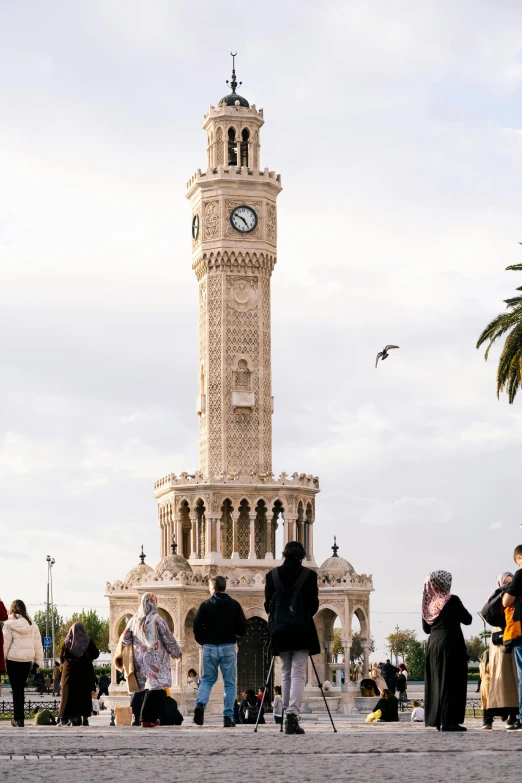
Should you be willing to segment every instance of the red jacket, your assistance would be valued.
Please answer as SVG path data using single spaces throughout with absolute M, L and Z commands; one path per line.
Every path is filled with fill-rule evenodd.
M 6 671 L 3 647 L 3 635 L 1 627 L 0 630 L 0 674 Z M 4 605 L 2 601 L 0 601 L 0 621 L 5 622 L 8 618 L 8 614 Z

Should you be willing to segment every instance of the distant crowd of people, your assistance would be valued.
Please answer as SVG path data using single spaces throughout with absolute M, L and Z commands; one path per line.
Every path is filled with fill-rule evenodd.
M 231 729 L 238 723 L 263 723 L 265 711 L 270 703 L 276 724 L 284 722 L 285 734 L 304 734 L 300 718 L 309 657 L 321 652 L 313 618 L 319 607 L 317 573 L 302 565 L 306 552 L 299 542 L 289 542 L 283 552 L 284 563 L 268 572 L 265 585 L 265 610 L 268 614 L 272 656 L 280 656 L 282 680 L 269 697 L 264 690 L 247 689 L 236 698 L 237 638 L 244 635 L 248 626 L 241 604 L 226 593 L 226 580 L 222 575 L 209 578 L 210 597 L 200 605 L 193 622 L 195 641 L 202 646 L 203 673 L 201 678 L 193 668 L 188 671 L 188 681 L 197 691 L 193 722 L 202 726 L 211 691 L 221 670 L 224 686 L 223 726 Z M 468 659 L 461 625 L 470 625 L 473 618 L 456 595 L 451 594 L 452 575 L 445 571 L 434 571 L 425 579 L 422 601 L 422 625 L 429 637 L 426 649 L 424 708 L 414 700 L 411 719 L 442 731 L 466 731 L 464 724 L 467 693 Z M 127 623 L 119 641 L 114 660 L 119 671 L 123 672 L 132 696 L 131 704 L 135 725 L 150 729 L 163 723 L 176 724 L 183 720 L 171 695 L 171 658 L 182 661 L 182 651 L 166 622 L 158 612 L 155 594 L 143 594 L 138 611 Z M 481 689 L 485 729 L 491 729 L 495 716 L 505 721 L 507 730 L 521 730 L 520 707 L 522 696 L 522 544 L 515 549 L 514 560 L 521 570 L 498 574 L 496 590 L 487 601 L 487 618 L 494 626 L 489 647 L 481 661 Z M 74 622 L 68 632 L 52 674 L 53 694 L 60 697 L 59 726 L 89 725 L 89 717 L 100 710 L 100 697 L 108 694 L 109 676 L 96 677 L 93 664 L 100 652 L 82 624 Z M 24 692 L 30 672 L 40 693 L 46 690 L 43 674 L 43 651 L 40 631 L 28 614 L 23 600 L 14 600 L 8 612 L 0 600 L 0 619 L 4 625 L 0 637 L 0 673 L 7 670 L 13 694 L 13 727 L 24 726 Z M 369 720 L 398 721 L 399 702 L 406 697 L 408 674 L 405 664 L 394 667 L 389 659 L 384 664 L 373 663 L 368 677 L 361 681 L 361 693 L 380 697 Z

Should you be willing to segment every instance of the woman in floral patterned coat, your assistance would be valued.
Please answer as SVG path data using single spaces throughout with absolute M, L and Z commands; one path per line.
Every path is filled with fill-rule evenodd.
M 123 635 L 122 646 L 132 645 L 135 665 L 135 674 L 140 690 L 146 692 L 141 712 L 141 727 L 153 727 L 157 725 L 164 710 L 166 695 L 165 689 L 171 687 L 172 683 L 170 657 L 181 660 L 181 649 L 165 621 L 157 611 L 157 597 L 151 593 L 147 593 L 142 596 L 139 610 L 129 621 Z

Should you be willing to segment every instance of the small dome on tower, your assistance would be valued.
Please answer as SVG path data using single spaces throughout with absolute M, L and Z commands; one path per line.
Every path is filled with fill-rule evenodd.
M 336 543 L 336 537 L 334 537 L 333 555 L 323 562 L 318 571 L 318 578 L 329 581 L 334 581 L 341 580 L 356 572 L 351 564 L 346 560 L 338 556 L 337 552 L 339 548 Z
M 154 570 L 155 576 L 157 578 L 162 578 L 165 573 L 169 572 L 173 578 L 177 577 L 180 573 L 192 574 L 192 569 L 188 561 L 183 556 L 176 553 L 177 545 L 173 542 L 171 546 L 172 553 L 162 558 Z
M 236 93 L 236 87 L 241 86 L 242 82 L 237 83 L 235 69 L 235 58 L 236 54 L 231 53 L 233 60 L 233 64 L 231 80 L 226 82 L 231 88 L 232 92 L 221 99 L 218 105 L 235 106 L 241 106 L 247 108 L 250 106 L 249 102 L 242 96 Z
M 127 589 L 140 584 L 141 581 L 145 581 L 145 577 L 152 575 L 154 570 L 152 567 L 145 563 L 145 555 L 142 547 L 140 558 L 141 562 L 130 570 L 124 580 L 123 585 Z

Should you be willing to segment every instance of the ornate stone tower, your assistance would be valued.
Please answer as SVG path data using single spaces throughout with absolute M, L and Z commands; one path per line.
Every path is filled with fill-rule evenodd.
M 233 69 L 231 84 L 232 92 L 221 100 L 217 108 L 211 107 L 203 126 L 207 134 L 208 169 L 204 172 L 198 171 L 188 184 L 187 198 L 191 200 L 193 266 L 199 283 L 199 394 L 197 400 L 197 411 L 199 418 L 199 471 L 214 477 L 237 473 L 270 476 L 272 468 L 272 416 L 270 334 L 270 279 L 276 260 L 276 200 L 281 190 L 281 178 L 267 169 L 259 170 L 260 150 L 260 130 L 264 122 L 263 113 L 236 92 L 237 83 Z
M 260 135 L 264 113 L 236 92 L 237 84 L 234 63 L 229 93 L 205 115 L 203 126 L 207 136 L 207 170 L 199 169 L 187 184 L 187 198 L 191 201 L 192 258 L 199 289 L 199 373 L 196 411 L 199 419 L 199 470 L 194 474 L 170 475 L 155 484 L 155 495 L 159 499 L 162 555 L 167 555 L 173 538 L 184 556 L 192 560 L 220 563 L 224 560 L 274 560 L 276 528 L 284 521 L 284 540 L 299 538 L 307 549 L 309 560 L 313 560 L 312 528 L 315 514 L 315 495 L 319 490 L 318 479 L 306 474 L 281 475 L 276 481 L 272 473 L 272 416 L 270 294 L 271 275 L 276 263 L 277 223 L 277 197 L 282 189 L 280 176 L 266 168 L 260 170 Z
M 264 113 L 235 92 L 238 86 L 233 68 L 229 94 L 206 114 L 203 126 L 207 135 L 207 170 L 198 170 L 188 183 L 187 196 L 191 203 L 192 259 L 199 291 L 199 371 L 194 381 L 199 425 L 199 469 L 193 473 L 169 474 L 153 485 L 158 505 L 161 559 L 154 569 L 142 561 L 121 581 L 106 584 L 110 604 L 110 643 L 113 651 L 128 617 L 136 610 L 139 595 L 149 589 L 157 595 L 159 609 L 183 648 L 183 661 L 173 664 L 173 688 L 182 711 L 194 709 L 195 690 L 187 685 L 187 671 L 193 667 L 201 673 L 201 651 L 195 643 L 192 625 L 197 608 L 208 596 L 208 577 L 219 573 L 227 577 L 227 591 L 240 602 L 248 619 L 247 632 L 238 642 L 238 689 L 264 686 L 270 663 L 269 639 L 264 602 L 265 573 L 279 563 L 282 542 L 298 540 L 305 546 L 310 567 L 316 568 L 313 546 L 316 495 L 319 491 L 319 478 L 304 473 L 272 474 L 272 413 L 270 303 L 270 283 L 276 260 L 276 201 L 282 187 L 279 175 L 260 167 L 260 136 Z M 338 557 L 335 543 L 334 554 L 319 568 L 320 608 L 315 618 L 323 650 L 320 661 L 322 678 L 331 680 L 334 666 L 332 655 L 336 617 L 343 627 L 342 642 L 347 656 L 351 645 L 353 616 L 359 619 L 367 669 L 370 633 L 369 608 L 372 576 L 358 575 L 348 561 Z M 312 712 L 322 700 L 319 691 L 315 692 L 310 671 L 306 699 Z M 117 686 L 115 668 L 111 692 L 114 706 L 127 686 Z M 214 712 L 222 711 L 222 698 L 214 688 Z M 336 704 L 346 708 L 339 686 Z M 283 524 L 282 541 L 275 535 Z M 280 669 L 276 663 L 276 681 L 280 681 Z

